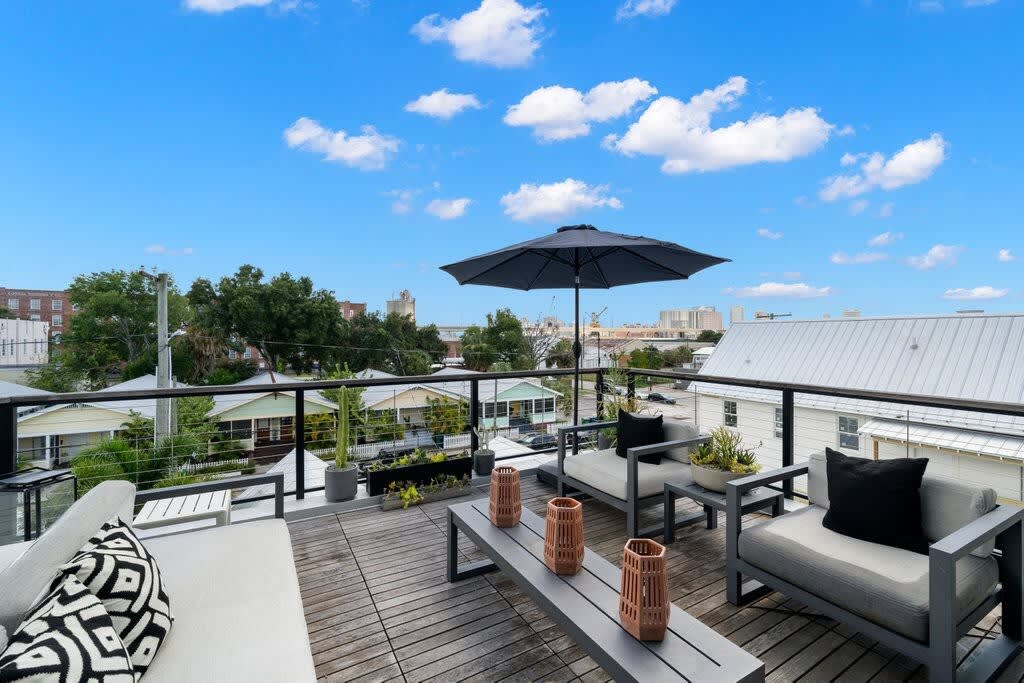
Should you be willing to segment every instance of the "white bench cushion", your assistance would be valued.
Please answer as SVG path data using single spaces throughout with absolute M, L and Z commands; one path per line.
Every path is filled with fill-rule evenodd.
M 850 611 L 922 643 L 927 639 L 929 626 L 929 561 L 926 555 L 848 537 L 824 528 L 821 523 L 826 510 L 816 504 L 743 530 L 739 539 L 739 556 L 753 565 Z M 956 619 L 961 620 L 995 590 L 998 580 L 998 566 L 994 558 L 968 556 L 957 562 Z
M 564 462 L 564 470 L 566 474 L 603 492 L 621 500 L 627 500 L 626 490 L 627 460 L 618 456 L 613 448 L 599 451 L 566 456 Z M 638 463 L 638 493 L 641 498 L 662 494 L 665 482 L 691 481 L 691 470 L 689 464 L 664 457 L 659 465 Z
M 144 678 L 145 682 L 164 681 L 314 681 L 315 674 L 288 529 L 284 520 L 263 520 L 147 539 L 143 542 L 158 561 L 176 620 Z

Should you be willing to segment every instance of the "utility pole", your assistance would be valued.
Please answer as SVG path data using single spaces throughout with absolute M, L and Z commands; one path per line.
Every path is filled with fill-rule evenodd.
M 142 275 L 156 284 L 157 304 L 157 389 L 170 388 L 170 351 L 168 332 L 168 298 L 169 276 L 166 272 L 153 275 L 143 270 L 139 270 Z M 171 435 L 172 411 L 172 399 L 159 397 L 156 401 L 156 411 L 154 423 L 154 445 L 158 444 L 165 438 Z

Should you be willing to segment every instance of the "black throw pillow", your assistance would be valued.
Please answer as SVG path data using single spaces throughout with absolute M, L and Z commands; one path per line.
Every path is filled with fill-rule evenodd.
M 876 460 L 847 456 L 831 449 L 826 449 L 826 458 L 828 493 L 830 506 L 822 522 L 824 527 L 841 534 L 855 538 L 924 554 L 928 553 L 928 542 L 923 532 L 920 491 L 923 476 L 928 462 L 927 458 Z
M 617 438 L 616 453 L 619 457 L 627 458 L 627 449 L 634 447 L 649 445 L 664 442 L 663 420 L 661 415 L 650 417 L 631 414 L 621 409 L 618 413 L 617 426 Z M 651 454 L 639 456 L 638 461 L 643 463 L 659 465 L 664 453 L 659 452 Z

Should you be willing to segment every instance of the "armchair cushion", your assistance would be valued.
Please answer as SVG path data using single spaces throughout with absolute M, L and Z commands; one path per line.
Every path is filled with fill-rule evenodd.
M 748 563 L 880 625 L 922 642 L 927 641 L 929 628 L 929 557 L 910 551 L 860 540 L 834 532 L 822 526 L 825 509 L 813 505 L 743 530 L 739 537 L 739 556 Z M 957 620 L 963 619 L 997 588 L 998 566 L 994 558 L 980 558 L 968 555 L 957 562 L 955 612 Z
M 664 441 L 684 441 L 698 438 L 700 434 L 699 430 L 694 423 L 678 419 L 663 419 Z M 665 458 L 688 464 L 690 463 L 690 446 L 683 446 L 667 450 L 664 454 Z
M 620 500 L 627 500 L 626 462 L 617 456 L 615 449 L 600 450 L 566 457 L 564 461 L 565 474 Z M 691 481 L 690 466 L 674 460 L 664 459 L 659 466 L 641 462 L 637 463 L 638 496 L 642 498 L 663 494 L 665 481 Z
M 643 446 L 664 442 L 663 417 L 659 415 L 651 417 L 632 414 L 624 410 L 619 410 L 617 421 L 617 440 L 615 452 L 621 458 L 626 458 L 628 448 Z M 659 465 L 662 459 L 663 453 L 659 452 L 639 456 L 638 461 L 653 465 Z
M 928 460 L 921 458 L 878 461 L 848 456 L 826 448 L 829 507 L 823 518 L 823 525 L 831 530 L 854 538 L 927 554 L 928 542 L 922 529 L 920 487 Z

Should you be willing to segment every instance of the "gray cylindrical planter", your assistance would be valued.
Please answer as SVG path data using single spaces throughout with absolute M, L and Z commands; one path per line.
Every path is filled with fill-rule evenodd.
M 490 475 L 494 467 L 495 461 L 495 452 L 489 449 L 479 449 L 474 455 L 474 469 L 476 474 L 482 477 Z
M 328 502 L 339 502 L 354 499 L 357 492 L 358 470 L 355 464 L 351 464 L 346 468 L 339 470 L 333 465 L 329 465 L 324 472 L 325 482 L 325 496 Z
M 599 431 L 597 442 L 598 450 L 607 450 L 613 447 L 614 438 L 610 436 Z
M 692 477 L 695 483 L 708 490 L 723 493 L 726 491 L 726 484 L 730 481 L 744 477 L 749 475 L 745 473 L 740 473 L 708 468 L 691 463 L 691 467 Z

